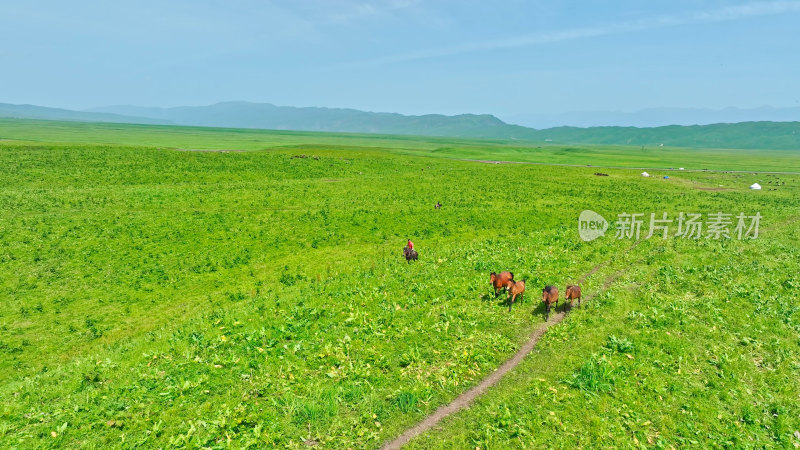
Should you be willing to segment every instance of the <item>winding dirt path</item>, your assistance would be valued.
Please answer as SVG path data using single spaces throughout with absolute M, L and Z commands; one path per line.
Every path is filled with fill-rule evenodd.
M 534 330 L 529 338 L 515 354 L 492 373 L 486 377 L 477 385 L 460 395 L 450 403 L 439 408 L 416 425 L 382 447 L 385 450 L 392 450 L 399 449 L 413 439 L 437 425 L 443 419 L 471 405 L 475 399 L 482 395 L 505 375 L 519 365 L 528 354 L 533 350 L 540 339 L 549 328 L 560 323 L 566 316 L 564 311 L 551 315 L 551 320 L 541 324 Z M 622 268 L 606 278 L 601 289 L 596 293 L 586 296 L 581 303 L 589 301 L 596 295 L 605 291 L 615 282 L 624 271 Z M 596 265 L 585 275 L 581 278 L 581 282 L 609 263 L 605 261 Z M 629 249 L 630 250 L 637 246 L 640 241 L 636 241 Z

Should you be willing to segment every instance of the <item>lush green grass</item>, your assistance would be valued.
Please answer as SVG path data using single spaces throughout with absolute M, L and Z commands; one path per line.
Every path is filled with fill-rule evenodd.
M 303 149 L 359 149 L 370 148 L 400 154 L 457 159 L 492 160 L 639 168 L 685 168 L 689 170 L 728 170 L 800 172 L 800 150 L 747 150 L 682 148 L 678 147 L 599 145 L 570 145 L 514 141 L 419 137 L 413 136 L 307 132 L 120 124 L 64 122 L 5 119 L 0 119 L 0 139 L 66 144 L 89 143 L 160 147 L 186 149 L 221 149 L 262 150 L 292 147 Z
M 800 445 L 800 439 L 794 435 L 800 426 L 800 379 L 796 376 L 800 367 L 800 305 L 797 300 L 800 249 L 796 245 L 800 229 L 795 221 L 783 235 L 754 242 L 701 245 L 667 245 L 657 249 L 625 274 L 617 284 L 544 337 L 535 353 L 495 389 L 463 413 L 413 443 L 412 448 L 594 447 L 610 443 L 624 447 L 653 446 L 658 447 L 789 448 Z
M 730 429 L 737 445 L 786 445 L 797 427 L 798 314 L 796 301 L 798 177 L 680 172 L 669 181 L 643 178 L 629 170 L 607 170 L 609 177 L 594 177 L 592 168 L 483 164 L 404 154 L 426 150 L 430 140 L 187 129 L 27 123 L 21 127 L 4 124 L 0 135 L 17 139 L 53 139 L 61 144 L 0 142 L 0 263 L 0 330 L 0 440 L 12 447 L 281 445 L 293 447 L 312 440 L 329 447 L 376 447 L 491 372 L 521 344 L 542 319 L 536 287 L 578 280 L 600 263 L 600 269 L 584 282 L 585 293 L 599 293 L 608 276 L 624 269 L 625 276 L 587 307 L 546 335 L 539 353 L 474 409 L 448 423 L 447 432 L 424 437 L 421 445 L 512 445 L 518 438 L 508 428 L 527 426 L 523 441 L 533 445 L 605 442 L 630 445 L 631 436 L 618 410 L 650 422 L 638 437 L 678 444 L 695 429 L 703 432 L 690 438 L 706 444 Z M 762 212 L 767 230 L 756 242 L 648 241 L 629 251 L 631 242 L 608 237 L 586 244 L 576 236 L 576 215 L 588 207 L 612 219 L 620 212 Z M 529 299 L 510 313 L 488 295 L 488 271 L 510 269 L 530 283 Z M 249 139 L 287 139 L 282 150 L 275 141 L 251 143 L 254 153 L 183 152 L 144 146 L 68 144 L 88 136 L 87 141 L 129 143 L 139 138 L 154 147 L 195 147 L 212 137 L 217 148 Z M 553 425 L 549 433 L 537 433 L 540 412 L 572 415 L 579 437 Z M 410 265 L 401 260 L 400 249 L 408 236 L 418 245 L 421 261 Z M 777 191 L 751 192 L 745 186 L 764 179 L 786 181 Z M 509 425 L 496 425 L 501 405 L 511 413 Z M 734 188 L 719 192 L 696 189 L 721 184 Z M 659 415 L 650 415 L 655 405 L 666 405 Z

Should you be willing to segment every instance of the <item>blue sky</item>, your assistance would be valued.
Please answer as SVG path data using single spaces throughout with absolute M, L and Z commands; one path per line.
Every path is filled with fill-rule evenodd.
M 589 110 L 634 110 L 652 107 L 800 107 L 800 1 L 632 0 L 541 1 L 307 0 L 263 1 L 247 0 L 203 1 L 46 1 L 32 0 L 0 2 L 0 102 L 24 103 L 80 109 L 115 104 L 159 106 L 200 105 L 233 99 L 296 106 L 325 106 L 408 113 L 492 113 L 501 117 L 529 113 L 552 113 Z

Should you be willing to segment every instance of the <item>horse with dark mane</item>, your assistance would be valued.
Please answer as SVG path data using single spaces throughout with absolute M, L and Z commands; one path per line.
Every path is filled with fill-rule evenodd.
M 403 248 L 403 252 L 404 256 L 408 263 L 412 260 L 418 260 L 418 252 L 412 248 L 408 246 L 407 246 Z
M 581 297 L 582 293 L 581 292 L 581 287 L 577 285 L 567 285 L 565 293 L 565 303 L 568 308 L 571 309 L 573 300 L 578 299 L 578 307 L 580 307 Z
M 508 294 L 508 301 L 509 311 L 510 313 L 513 304 L 517 299 L 518 296 L 521 303 L 522 302 L 525 290 L 526 280 L 524 279 L 519 281 L 509 280 L 507 283 L 506 287 Z
M 495 298 L 498 296 L 501 289 L 507 289 L 508 282 L 514 280 L 514 274 L 509 271 L 505 271 L 498 274 L 494 272 L 490 272 L 490 281 L 495 292 Z
M 559 292 L 556 286 L 548 285 L 542 290 L 542 300 L 545 305 L 545 320 L 548 321 L 549 319 L 549 315 L 552 304 L 555 304 L 557 309 Z

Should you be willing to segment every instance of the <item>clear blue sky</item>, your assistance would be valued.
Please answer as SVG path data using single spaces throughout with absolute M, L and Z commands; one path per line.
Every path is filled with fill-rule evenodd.
M 159 106 L 200 105 L 233 99 L 296 106 L 332 106 L 407 113 L 492 113 L 502 116 L 524 113 L 551 113 L 585 110 L 634 110 L 650 107 L 721 107 L 800 106 L 800 1 L 636 0 L 537 1 L 313 0 L 259 1 L 255 0 L 9 1 L 0 2 L 0 102 L 24 103 L 80 109 L 115 104 Z

